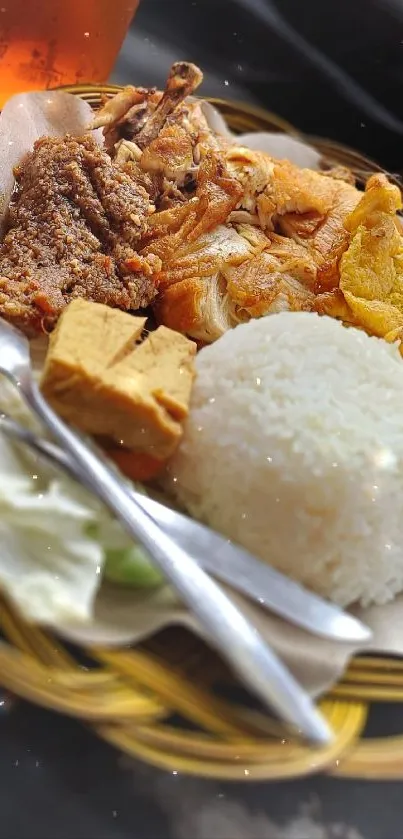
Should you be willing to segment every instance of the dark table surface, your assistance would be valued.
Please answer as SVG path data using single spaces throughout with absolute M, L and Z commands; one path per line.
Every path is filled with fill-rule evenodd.
M 2 781 L 0 830 L 1 839 L 81 839 L 358 839 L 400 839 L 402 835 L 402 783 L 380 784 L 337 780 L 318 776 L 287 783 L 231 784 L 198 780 L 155 770 L 121 755 L 98 740 L 84 727 L 76 722 L 21 703 L 10 706 L 5 701 L 0 718 L 0 777 Z M 387 713 L 389 731 L 401 731 L 403 724 L 402 709 L 392 706 L 378 710 L 371 727 L 373 735 L 383 724 Z
M 397 839 L 403 837 L 401 785 L 340 781 L 318 776 L 289 783 L 236 785 L 205 782 L 160 772 L 127 759 L 99 741 L 79 723 L 18 702 L 14 704 L 0 702 L 0 778 L 2 782 L 0 817 L 0 839 L 203 839 L 318 839 L 362 836 L 366 839 Z M 403 98 L 402 94 L 403 4 L 400 0 L 340 0 L 317 3 L 312 0 L 229 0 L 144 0 L 126 41 L 112 77 L 114 81 L 162 85 L 171 61 L 189 57 L 205 69 L 204 93 L 255 102 L 279 113 L 306 132 L 335 138 L 364 150 L 391 168 L 402 169 Z M 370 733 L 403 731 L 403 707 L 377 707 L 371 719 Z

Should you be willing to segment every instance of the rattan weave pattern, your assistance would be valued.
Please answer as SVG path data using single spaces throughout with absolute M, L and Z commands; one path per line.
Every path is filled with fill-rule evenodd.
M 340 776 L 373 779 L 403 779 L 403 736 L 372 739 L 363 738 L 370 702 L 403 702 L 403 660 L 363 657 L 352 662 L 343 679 L 319 705 L 336 733 L 333 745 L 318 750 L 290 739 L 278 723 L 253 709 L 238 697 L 237 687 L 221 663 L 199 640 L 182 630 L 168 629 L 151 641 L 135 649 L 109 649 L 73 650 L 52 634 L 26 624 L 5 601 L 0 600 L 0 627 L 4 640 L 0 645 L 0 684 L 11 693 L 50 709 L 78 718 L 93 728 L 98 735 L 124 752 L 165 769 L 209 778 L 247 781 L 287 779 L 321 771 Z M 210 100 L 223 114 L 234 131 L 284 131 L 299 136 L 295 129 L 277 117 L 260 109 L 228 101 Z M 380 167 L 357 153 L 336 144 L 314 139 L 314 144 L 322 154 L 335 163 L 350 166 L 361 180 Z M 114 94 L 120 87 L 112 86 L 78 86 L 64 89 L 82 97 L 95 108 L 100 104 L 101 96 Z

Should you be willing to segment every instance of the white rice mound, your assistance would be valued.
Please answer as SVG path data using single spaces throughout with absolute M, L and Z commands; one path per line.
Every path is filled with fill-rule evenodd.
M 240 325 L 197 355 L 197 376 L 182 444 L 171 462 L 167 485 L 189 512 L 280 570 L 343 606 L 359 600 L 363 605 L 386 602 L 403 589 L 403 361 L 396 347 L 331 319 L 308 313 L 281 313 Z

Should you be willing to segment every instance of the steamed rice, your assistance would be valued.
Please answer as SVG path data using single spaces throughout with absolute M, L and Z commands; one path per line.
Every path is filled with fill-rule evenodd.
M 269 563 L 343 606 L 355 601 L 385 603 L 403 588 L 403 362 L 396 347 L 351 328 L 347 329 L 333 319 L 306 313 L 284 313 L 243 324 L 200 352 L 196 360 L 197 376 L 183 442 L 171 464 L 168 483 L 180 502 L 192 513 Z

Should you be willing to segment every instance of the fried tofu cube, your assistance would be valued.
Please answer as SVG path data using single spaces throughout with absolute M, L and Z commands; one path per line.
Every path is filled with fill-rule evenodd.
M 194 372 L 193 360 L 196 350 L 195 343 L 166 327 L 160 327 L 141 341 L 146 320 L 100 304 L 77 299 L 66 306 L 51 337 L 41 383 L 42 392 L 55 411 L 69 423 L 87 433 L 110 440 L 127 449 L 150 455 L 158 460 L 165 460 L 173 453 L 182 435 L 182 422 L 187 415 Z

